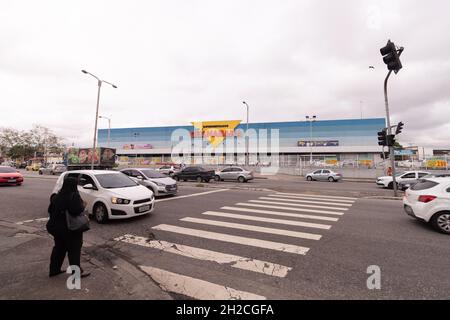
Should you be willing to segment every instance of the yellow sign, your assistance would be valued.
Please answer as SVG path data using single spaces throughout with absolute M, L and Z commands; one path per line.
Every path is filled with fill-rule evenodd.
M 446 168 L 447 166 L 447 161 L 443 160 L 427 160 L 426 165 L 426 167 L 435 168 Z
M 226 137 L 231 137 L 235 135 L 234 129 L 238 126 L 241 120 L 231 120 L 229 121 L 216 121 L 196 122 L 192 122 L 195 129 L 194 133 L 194 137 L 202 137 L 207 138 L 208 142 L 214 147 L 216 147 L 222 143 Z

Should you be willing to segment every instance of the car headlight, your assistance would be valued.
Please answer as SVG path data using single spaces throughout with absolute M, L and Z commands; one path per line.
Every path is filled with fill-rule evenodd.
M 112 203 L 117 204 L 129 204 L 130 202 L 130 200 L 126 199 L 119 198 L 115 197 L 112 197 L 111 200 Z
M 166 185 L 163 183 L 157 182 L 153 182 L 158 186 L 160 186 L 164 187 Z

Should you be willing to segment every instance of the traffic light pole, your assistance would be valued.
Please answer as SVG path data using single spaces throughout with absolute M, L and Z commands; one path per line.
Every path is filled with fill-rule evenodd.
M 389 102 L 388 104 L 387 86 L 388 80 L 392 72 L 392 70 L 390 70 L 387 75 L 384 84 L 385 108 L 386 107 L 387 129 L 387 134 L 390 135 L 392 134 L 392 129 L 390 123 Z M 395 157 L 394 148 L 393 146 L 389 146 L 389 150 L 391 162 L 392 172 L 393 184 L 394 196 L 397 197 L 397 185 L 395 177 L 396 172 L 395 169 Z

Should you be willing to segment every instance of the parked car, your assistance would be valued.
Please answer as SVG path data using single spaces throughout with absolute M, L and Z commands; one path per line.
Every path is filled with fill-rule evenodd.
M 16 169 L 8 166 L 0 166 L 0 185 L 15 185 L 19 186 L 23 184 L 24 179 L 22 174 Z
M 53 175 L 60 174 L 66 171 L 67 171 L 67 167 L 65 165 L 61 164 L 53 164 L 46 167 L 40 167 L 38 171 L 40 175 L 47 174 Z
M 43 166 L 39 163 L 34 163 L 30 165 L 28 165 L 25 167 L 26 171 L 37 171 Z
M 431 178 L 418 182 L 406 191 L 403 198 L 404 209 L 407 214 L 422 221 L 429 223 L 438 231 L 446 234 L 450 234 L 450 178 L 446 177 L 439 178 Z
M 309 181 L 317 180 L 315 181 L 323 181 L 336 182 L 342 179 L 342 175 L 331 170 L 327 169 L 319 169 L 321 170 L 316 170 L 313 172 L 307 174 L 305 178 Z
M 51 194 L 56 194 L 61 188 L 66 177 L 74 177 L 78 179 L 78 189 L 82 198 L 87 204 L 86 209 L 89 214 L 94 216 L 95 220 L 100 223 L 104 223 L 109 219 L 123 219 L 151 213 L 154 209 L 154 195 L 152 191 L 145 187 L 137 183 L 123 173 L 117 171 L 101 170 L 76 170 L 63 172 L 60 176 Z
M 240 167 L 232 166 L 233 167 L 228 167 L 216 172 L 215 175 L 214 179 L 217 181 L 232 180 L 242 182 L 240 183 L 246 182 L 253 179 L 253 173 Z
M 167 175 L 171 176 L 176 172 L 180 171 L 180 167 L 172 165 L 165 165 L 157 169 L 160 172 Z
M 396 179 L 397 187 L 399 183 L 404 182 L 416 180 L 430 174 L 429 172 L 421 171 L 409 171 L 405 172 L 401 172 L 396 174 Z M 377 185 L 380 185 L 386 188 L 392 189 L 393 187 L 393 177 L 391 176 L 381 176 L 383 177 L 378 177 L 376 181 Z
M 19 169 L 25 169 L 27 166 L 27 162 L 19 162 L 21 163 L 16 163 L 15 167 Z
M 215 171 L 213 170 L 206 170 L 205 168 L 197 166 L 192 166 L 186 168 L 181 171 L 177 172 L 174 173 L 172 177 L 177 181 L 184 180 L 182 181 L 194 180 L 198 182 L 208 182 L 213 179 L 214 179 L 215 175 Z
M 160 196 L 170 195 L 174 195 L 178 192 L 177 182 L 173 179 L 164 174 L 163 174 L 158 171 L 150 169 L 134 168 L 122 169 L 121 172 L 125 174 L 140 184 L 150 189 L 154 193 L 155 197 Z
M 403 190 L 403 191 L 409 188 L 415 184 L 425 179 L 443 177 L 450 177 L 450 172 L 449 174 L 445 174 L 432 174 L 426 175 L 421 178 L 414 180 L 403 181 L 399 183 L 398 182 L 399 190 Z

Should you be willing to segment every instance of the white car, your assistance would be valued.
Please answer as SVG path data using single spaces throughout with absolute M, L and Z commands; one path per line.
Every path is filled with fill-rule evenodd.
M 176 195 L 178 190 L 177 182 L 173 179 L 164 174 L 157 171 L 151 169 L 133 168 L 128 168 L 120 171 L 125 174 L 138 183 L 150 189 L 154 193 L 155 197 L 169 195 Z
M 65 177 L 73 177 L 78 179 L 78 188 L 81 198 L 87 203 L 86 208 L 88 214 L 93 215 L 96 221 L 100 223 L 104 223 L 109 219 L 123 219 L 148 214 L 154 210 L 154 195 L 152 191 L 145 187 L 137 183 L 124 174 L 118 171 L 96 170 L 75 170 L 65 172 L 59 177 L 53 190 L 52 194 L 56 194 L 61 188 Z
M 408 181 L 412 181 L 423 177 L 426 175 L 430 174 L 429 172 L 421 171 L 408 171 L 406 172 L 397 173 L 396 175 L 396 179 L 397 185 L 401 182 Z M 381 176 L 383 177 L 378 177 L 376 183 L 386 188 L 392 189 L 393 187 L 393 177 L 391 176 Z
M 408 215 L 429 223 L 438 231 L 446 234 L 450 234 L 450 179 L 448 178 L 431 178 L 421 181 L 414 185 L 405 192 L 403 199 L 404 209 Z

